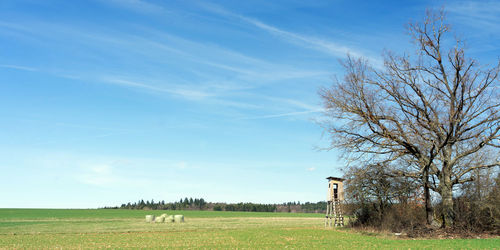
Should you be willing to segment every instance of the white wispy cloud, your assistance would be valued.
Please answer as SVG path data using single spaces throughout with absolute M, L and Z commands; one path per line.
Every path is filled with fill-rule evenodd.
M 458 1 L 446 6 L 446 10 L 454 17 L 463 24 L 471 26 L 484 30 L 489 30 L 493 29 L 497 31 L 500 30 L 500 2 L 496 1 Z
M 189 99 L 201 99 L 213 96 L 212 94 L 205 92 L 193 90 L 183 87 L 170 85 L 167 87 L 162 87 L 144 83 L 143 82 L 139 82 L 128 80 L 118 78 L 111 76 L 105 76 L 100 79 L 101 81 L 113 84 L 129 87 L 147 90 L 158 92 L 168 93 L 174 95 L 180 96 Z
M 326 76 L 331 72 L 309 69 L 304 69 L 281 63 L 277 63 L 249 56 L 236 51 L 232 50 L 212 44 L 202 43 L 195 41 L 186 39 L 161 31 L 143 28 L 143 31 L 152 34 L 155 40 L 151 40 L 151 38 L 137 38 L 138 40 L 155 48 L 179 55 L 185 59 L 197 63 L 240 74 L 240 78 L 244 80 L 251 80 L 254 82 L 268 82 L 291 79 L 311 77 Z
M 99 126 L 91 124 L 74 123 L 63 121 L 65 122 L 50 120 L 52 121 L 47 121 L 39 119 L 22 119 L 10 118 L 10 120 L 21 122 L 35 123 L 39 126 L 41 124 L 47 126 L 45 125 L 60 127 L 73 128 L 77 129 L 94 130 L 102 130 L 106 131 L 123 132 L 140 132 L 140 130 L 125 128 L 113 127 Z
M 261 96 L 260 98 L 269 100 L 273 102 L 278 102 L 286 104 L 287 106 L 291 106 L 299 108 L 317 112 L 323 110 L 321 106 L 309 104 L 301 100 L 280 97 L 270 96 Z
M 186 169 L 184 168 L 188 167 L 188 163 L 184 161 L 181 161 L 179 162 L 175 164 L 174 164 L 177 168 L 182 169 Z
M 104 187 L 117 187 L 121 186 L 134 187 L 143 187 L 151 184 L 154 181 L 150 180 L 141 178 L 136 178 L 126 175 L 120 171 L 119 172 L 113 164 L 105 163 L 95 163 L 93 164 L 85 164 L 81 165 L 79 169 L 75 169 L 77 173 L 74 176 L 75 179 L 81 183 L 93 186 Z
M 275 114 L 266 115 L 258 116 L 254 116 L 238 118 L 238 120 L 248 120 L 267 119 L 284 117 L 296 116 L 309 114 L 314 113 L 318 113 L 322 111 L 323 110 L 306 110 L 308 111 L 303 111 L 291 112 Z
M 48 69 L 39 68 L 39 72 L 79 81 L 110 84 L 135 90 L 159 94 L 164 94 L 202 103 L 238 109 L 264 109 L 274 114 L 257 117 L 250 117 L 247 119 L 259 119 L 295 116 L 317 112 L 314 107 L 284 98 L 266 98 L 261 95 L 255 95 L 261 87 L 278 83 L 283 84 L 285 80 L 296 79 L 328 79 L 330 72 L 309 68 L 294 66 L 292 62 L 270 61 L 244 54 L 213 43 L 204 43 L 174 35 L 164 31 L 148 27 L 135 26 L 134 32 L 125 33 L 118 30 L 106 31 L 106 27 L 97 29 L 75 25 L 28 20 L 23 23 L 11 24 L 7 22 L 0 22 L 8 29 L 34 37 L 55 45 L 60 44 L 60 49 L 65 50 L 67 38 L 71 36 L 72 46 L 81 46 L 101 53 L 85 53 L 85 58 L 80 58 L 74 55 L 76 64 L 55 65 Z M 88 67 L 86 60 L 107 63 L 101 67 Z M 185 72 L 179 73 L 164 69 L 170 66 Z M 233 117 L 245 116 L 244 113 L 234 112 Z M 44 31 L 51 30 L 50 36 Z M 286 90 L 280 94 L 286 96 Z M 296 112 L 292 110 L 304 110 Z
M 86 47 L 94 47 L 102 49 L 104 53 L 88 55 L 94 60 L 107 60 L 107 54 L 122 57 L 132 53 L 140 55 L 148 59 L 143 61 L 151 61 L 157 64 L 171 63 L 172 54 L 181 61 L 187 61 L 208 66 L 234 74 L 238 83 L 232 85 L 244 88 L 259 86 L 271 82 L 290 79 L 324 77 L 330 74 L 330 72 L 312 69 L 305 69 L 285 64 L 271 62 L 250 56 L 213 44 L 202 43 L 176 36 L 160 30 L 143 27 L 137 28 L 146 34 L 138 35 L 121 33 L 116 31 L 108 32 L 104 30 L 92 30 L 60 24 L 37 21 L 36 23 L 14 24 L 6 22 L 0 22 L 10 29 L 29 34 L 31 36 L 37 36 L 54 42 L 63 41 L 65 37 L 74 37 L 72 41 Z M 79 77 L 78 72 L 59 72 L 59 74 L 75 78 Z M 111 53 L 117 49 L 130 52 L 126 54 L 115 55 Z M 46 30 L 51 30 L 50 36 L 47 35 Z M 189 71 L 196 71 L 194 67 L 190 67 Z M 206 76 L 213 79 L 213 73 Z M 203 76 L 204 72 L 195 72 Z M 82 72 L 86 75 L 90 72 Z
M 109 137 L 118 136 L 122 136 L 128 134 L 132 134 L 132 132 L 114 132 L 110 133 L 103 133 L 95 134 L 87 136 L 82 136 L 68 137 L 64 139 L 66 142 L 70 142 L 74 143 L 81 142 L 98 139 Z M 58 143 L 59 141 L 60 140 L 51 139 L 51 140 L 40 142 L 35 143 L 31 145 L 37 147 L 41 146 L 45 146 Z
M 17 70 L 30 71 L 38 71 L 38 69 L 36 68 L 25 66 L 18 65 L 6 64 L 0 64 L 0 67 L 3 68 L 13 69 Z
M 312 36 L 297 33 L 278 28 L 278 27 L 265 23 L 257 19 L 237 14 L 229 11 L 219 6 L 212 4 L 203 3 L 199 5 L 212 12 L 231 18 L 239 19 L 240 20 L 279 37 L 288 42 L 296 44 L 307 48 L 316 50 L 330 54 L 340 58 L 345 58 L 347 54 L 357 57 L 363 57 L 368 59 L 375 65 L 382 65 L 382 61 L 380 59 L 359 51 L 356 49 L 328 40 Z
M 26 27 L 26 26 L 11 22 L 5 21 L 0 20 L 0 27 L 1 27 L 5 29 L 12 29 L 19 30 L 30 31 L 30 28 Z
M 168 10 L 162 6 L 158 5 L 142 0 L 96 0 L 99 2 L 106 4 L 110 4 L 134 11 L 138 11 L 147 13 L 164 12 Z
M 282 97 L 263 95 L 253 95 L 253 97 L 263 101 L 268 102 L 268 104 L 261 107 L 262 110 L 271 111 L 275 109 L 282 112 L 265 115 L 251 116 L 246 116 L 237 118 L 237 120 L 250 120 L 265 119 L 285 117 L 299 116 L 303 116 L 309 114 L 320 113 L 325 111 L 321 106 L 311 104 L 303 100 Z M 303 111 L 292 111 L 298 109 Z

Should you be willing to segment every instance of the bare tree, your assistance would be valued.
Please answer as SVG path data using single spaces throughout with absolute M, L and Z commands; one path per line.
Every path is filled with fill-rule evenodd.
M 386 209 L 390 207 L 393 203 L 397 202 L 401 204 L 405 204 L 409 202 L 418 195 L 417 186 L 419 183 L 404 177 L 393 177 L 389 172 L 391 171 L 391 167 L 383 164 L 375 164 L 377 165 L 354 166 L 348 169 L 345 174 L 346 182 L 346 198 L 362 207 L 369 203 L 374 204 L 379 214 L 379 220 L 383 217 Z
M 417 49 L 417 54 L 399 56 L 389 52 L 385 53 L 383 69 L 373 68 L 365 59 L 348 57 L 343 63 L 345 74 L 343 80 L 337 80 L 331 87 L 320 89 L 320 96 L 326 109 L 325 114 L 328 118 L 323 127 L 330 136 L 332 148 L 339 148 L 344 150 L 348 159 L 358 162 L 391 162 L 403 159 L 416 168 L 402 168 L 393 173 L 403 176 L 418 178 L 422 181 L 424 190 L 428 193 L 431 188 L 440 194 L 443 207 L 442 219 L 444 227 L 452 224 L 454 219 L 452 194 L 454 185 L 471 181 L 470 174 L 472 170 L 500 166 L 500 117 L 499 80 L 500 62 L 492 68 L 481 67 L 475 60 L 465 56 L 464 42 L 456 38 L 452 46 L 445 46 L 445 38 L 450 35 L 450 28 L 445 22 L 443 11 L 436 12 L 429 11 L 423 23 L 410 23 L 409 30 Z M 483 157 L 481 161 L 469 161 L 477 156 Z M 488 157 L 484 157 L 484 150 L 490 151 Z M 430 195 L 426 199 L 430 207 Z

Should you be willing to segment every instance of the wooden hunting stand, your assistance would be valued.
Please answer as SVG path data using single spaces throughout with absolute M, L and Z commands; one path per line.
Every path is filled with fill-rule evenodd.
M 329 183 L 328 189 L 327 204 L 326 216 L 325 223 L 325 227 L 327 226 L 332 227 L 332 223 L 335 227 L 340 226 L 344 226 L 344 220 L 342 208 L 342 203 L 344 199 L 343 183 L 344 179 L 336 177 L 328 177 Z M 332 222 L 333 219 L 333 223 Z

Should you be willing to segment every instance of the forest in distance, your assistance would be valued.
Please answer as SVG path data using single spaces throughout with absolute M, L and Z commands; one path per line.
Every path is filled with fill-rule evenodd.
M 326 201 L 312 202 L 306 202 L 302 203 L 299 201 L 288 202 L 277 204 L 263 204 L 247 202 L 232 203 L 218 202 L 208 202 L 202 198 L 186 198 L 188 197 L 175 202 L 156 201 L 152 200 L 151 201 L 142 199 L 136 202 L 130 202 L 122 204 L 119 206 L 102 207 L 105 209 L 123 209 L 146 210 L 197 210 L 220 211 L 234 211 L 257 212 L 272 212 L 305 213 L 324 213 L 326 210 Z

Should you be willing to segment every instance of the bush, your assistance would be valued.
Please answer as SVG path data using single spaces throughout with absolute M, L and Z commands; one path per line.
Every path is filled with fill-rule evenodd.
M 420 205 L 412 204 L 395 204 L 380 211 L 376 203 L 373 203 L 360 205 L 353 213 L 355 219 L 350 221 L 350 227 L 370 227 L 382 230 L 386 230 L 394 232 L 410 231 L 425 224 L 425 214 L 423 209 Z
M 500 220 L 500 208 L 488 200 L 484 201 L 475 200 L 465 196 L 454 198 L 454 205 L 455 219 L 453 227 L 454 230 L 458 231 L 475 233 L 496 231 L 498 235 Z M 439 213 L 441 209 L 440 204 L 436 208 L 436 212 Z

